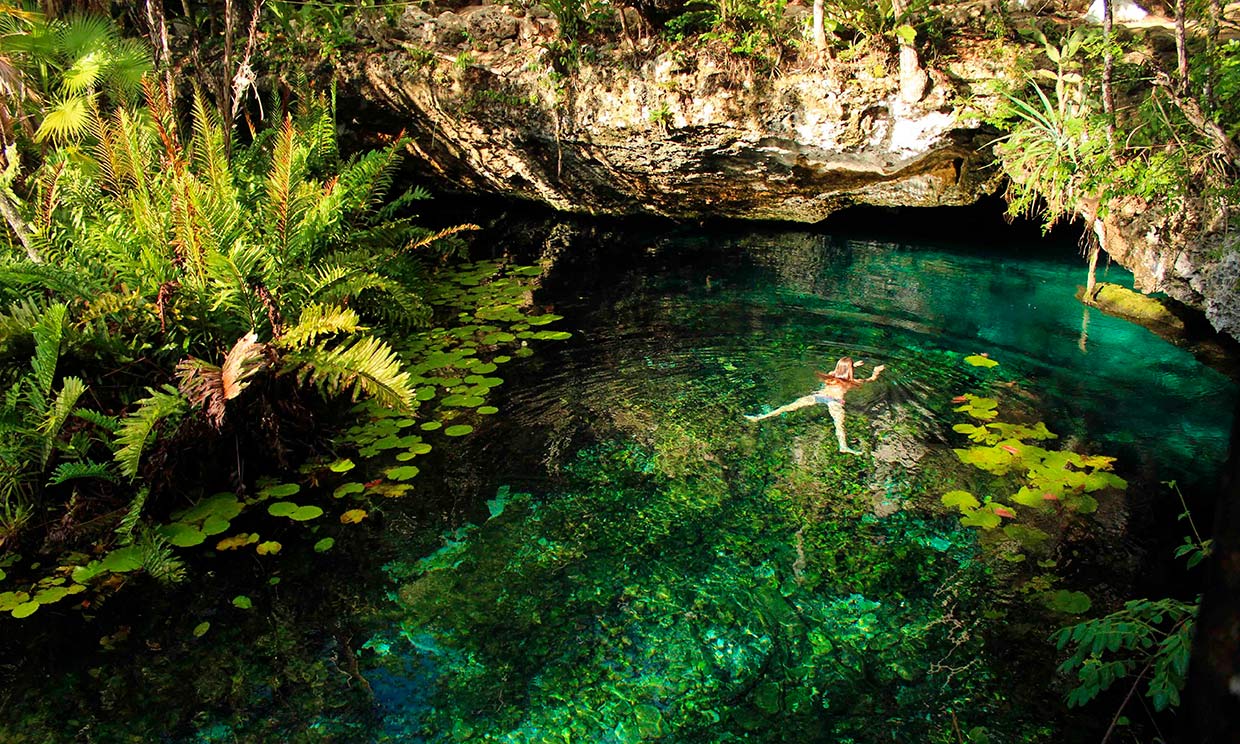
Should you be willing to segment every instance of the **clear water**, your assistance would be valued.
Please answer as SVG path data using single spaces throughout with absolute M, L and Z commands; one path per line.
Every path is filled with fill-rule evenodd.
M 573 340 L 543 347 L 511 371 L 493 421 L 420 476 L 422 497 L 385 505 L 369 534 L 269 586 L 261 574 L 247 587 L 256 611 L 217 617 L 208 646 L 188 640 L 193 621 L 147 617 L 133 635 L 171 625 L 159 647 L 121 657 L 92 650 L 38 689 L 67 696 L 63 714 L 34 711 L 25 730 L 90 731 L 84 740 L 119 741 L 156 734 L 191 741 L 591 742 L 936 742 L 1095 741 L 1107 715 L 1065 709 L 1048 634 L 1073 618 L 1047 609 L 1042 599 L 1051 589 L 1085 590 L 1100 613 L 1126 598 L 1181 582 L 1168 549 L 1180 541 L 1177 498 L 1160 481 L 1178 480 L 1190 502 L 1207 503 L 1225 454 L 1236 389 L 1229 380 L 1144 329 L 1083 308 L 1072 296 L 1084 270 L 1073 250 L 1043 244 L 980 246 L 904 245 L 785 231 L 685 232 L 663 237 L 618 236 L 569 246 L 535 300 L 564 315 Z M 1015 419 L 1046 422 L 1065 449 L 1113 455 L 1130 488 L 1105 495 L 1096 515 L 1042 517 L 1049 544 L 1014 563 L 1009 545 L 961 524 L 938 500 L 946 490 L 1000 488 L 950 451 L 966 445 L 952 399 L 969 391 L 993 395 Z M 848 439 L 864 456 L 839 454 L 829 416 L 821 406 L 752 424 L 742 414 L 769 410 L 815 389 L 814 373 L 846 355 L 888 367 L 880 380 L 848 396 Z M 992 370 L 962 360 L 980 352 L 1001 363 Z M 1114 269 L 1106 280 L 1131 283 Z
M 559 267 L 541 299 L 576 321 L 577 340 L 534 359 L 505 402 L 506 422 L 476 444 L 490 484 L 503 484 L 477 529 L 446 534 L 442 550 L 426 562 L 389 564 L 401 608 L 393 626 L 375 634 L 366 663 L 380 684 L 381 739 L 437 741 L 927 741 L 1096 741 L 1098 721 L 1062 708 L 1047 634 L 1073 618 L 1045 611 L 1038 599 L 1043 586 L 1086 590 L 1102 608 L 1138 589 L 1136 575 L 1164 557 L 1149 524 L 1174 496 L 1157 481 L 1173 479 L 1207 491 L 1224 455 L 1235 391 L 1227 379 L 1143 329 L 1083 308 L 1072 296 L 1083 269 L 1072 252 L 1048 258 L 777 233 L 666 238 L 593 264 Z M 1036 555 L 1044 569 L 1010 569 L 937 504 L 944 491 L 977 483 L 947 452 L 964 439 L 950 431 L 953 396 L 981 389 L 1047 422 L 1069 449 L 1118 455 L 1132 492 L 1113 494 L 1094 516 L 1061 522 L 1058 546 Z M 750 425 L 741 414 L 770 409 L 816 388 L 814 374 L 845 354 L 888 367 L 882 381 L 849 397 L 849 436 L 868 453 L 861 459 L 837 453 L 830 419 L 821 407 Z M 977 352 L 1002 362 L 993 374 L 961 362 Z

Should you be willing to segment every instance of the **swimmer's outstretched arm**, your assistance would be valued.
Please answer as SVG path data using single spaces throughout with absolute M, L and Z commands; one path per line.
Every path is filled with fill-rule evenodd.
M 868 382 L 873 381 L 877 379 L 881 372 L 885 370 L 885 365 L 879 365 L 875 367 L 874 366 L 871 376 L 864 381 Z
M 815 405 L 815 396 L 811 394 L 802 397 L 793 402 L 776 409 L 767 413 L 759 415 L 746 415 L 745 418 L 750 421 L 756 421 L 781 415 L 791 411 L 810 406 Z

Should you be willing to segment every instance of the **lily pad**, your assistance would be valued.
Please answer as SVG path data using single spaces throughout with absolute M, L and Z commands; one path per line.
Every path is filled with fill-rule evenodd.
M 334 490 L 333 495 L 336 498 L 341 498 L 347 495 L 357 493 L 361 493 L 365 488 L 364 484 L 357 482 L 349 482 L 339 486 Z
M 343 524 L 354 524 L 359 523 L 367 517 L 367 512 L 362 509 L 353 509 L 345 512 L 340 516 L 339 521 Z
M 179 547 L 190 547 L 198 545 L 204 542 L 207 536 L 204 532 L 190 524 L 175 522 L 161 527 L 156 530 L 172 545 Z
M 324 512 L 320 507 L 312 505 L 306 505 L 298 508 L 287 516 L 295 521 L 308 521 L 320 517 Z
M 998 362 L 985 356 L 975 354 L 965 357 L 963 361 L 966 363 L 976 367 L 991 368 L 999 365 Z
M 278 517 L 289 517 L 300 508 L 297 504 L 290 502 L 279 502 L 269 505 L 267 510 L 270 515 Z
M 313 548 L 315 552 L 320 553 L 328 552 L 334 545 L 334 538 L 328 537 L 321 539 L 314 544 Z
M 11 611 L 12 618 L 23 619 L 35 613 L 41 605 L 37 602 L 33 601 L 28 601 L 15 607 Z
M 448 427 L 444 430 L 445 435 L 452 437 L 456 437 L 463 436 L 472 432 L 474 427 L 467 425 L 459 424 Z
M 414 477 L 420 472 L 417 466 L 408 465 L 390 468 L 385 472 L 386 477 L 393 480 L 397 480 L 401 481 L 408 480 Z
M 211 627 L 211 623 L 208 621 L 204 621 L 195 626 L 192 632 L 193 637 L 199 638 L 206 634 Z
M 243 533 L 219 540 L 216 545 L 216 550 L 232 550 L 252 544 L 258 541 L 259 535 L 252 533 Z
M 301 488 L 299 484 L 291 483 L 285 484 L 277 484 L 266 487 L 259 491 L 259 496 L 263 498 L 282 498 L 293 495 L 300 492 Z
M 499 412 L 499 408 L 492 406 L 483 406 L 476 409 L 477 413 L 484 415 L 491 415 Z
M 256 548 L 257 555 L 266 555 L 278 553 L 281 550 L 282 546 L 279 542 L 273 541 L 266 541 L 259 544 Z
M 422 424 L 420 427 L 423 431 L 433 431 L 438 429 L 442 427 L 442 423 L 438 421 L 430 421 Z
M 355 467 L 354 463 L 351 459 L 343 458 L 334 462 L 327 467 L 333 472 L 340 473 L 347 472 Z
M 245 595 L 239 595 L 233 598 L 232 603 L 235 606 L 240 609 L 247 610 L 251 609 L 253 605 L 251 599 Z

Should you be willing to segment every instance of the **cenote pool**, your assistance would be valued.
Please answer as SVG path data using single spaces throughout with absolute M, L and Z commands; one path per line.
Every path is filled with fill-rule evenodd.
M 509 364 L 491 415 L 469 436 L 437 450 L 406 496 L 373 505 L 371 518 L 325 555 L 292 547 L 283 561 L 195 565 L 199 578 L 172 597 L 137 587 L 119 595 L 85 634 L 66 617 L 37 630 L 40 651 L 6 671 L 4 741 L 675 742 L 1097 742 L 1119 698 L 1082 711 L 1062 703 L 1073 682 L 1054 671 L 1063 656 L 1048 639 L 1056 629 L 1140 596 L 1194 596 L 1194 579 L 1171 554 L 1186 532 L 1173 480 L 1196 514 L 1209 515 L 1237 394 L 1229 379 L 1138 326 L 1086 309 L 1073 298 L 1085 264 L 1073 246 L 1043 242 L 930 245 L 770 229 L 717 231 L 684 228 L 659 234 L 583 229 L 555 232 L 543 252 L 544 277 L 531 301 L 561 315 L 571 340 L 533 344 L 534 354 Z M 753 423 L 743 416 L 773 409 L 815 389 L 815 374 L 846 354 L 887 372 L 847 398 L 848 441 L 864 455 L 841 455 L 824 405 Z M 240 593 L 253 602 L 247 610 L 229 601 Z M 1111 268 L 1105 280 L 1131 283 Z

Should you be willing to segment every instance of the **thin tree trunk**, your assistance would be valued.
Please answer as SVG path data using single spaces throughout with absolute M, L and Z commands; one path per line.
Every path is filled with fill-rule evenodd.
M 1217 109 L 1216 94 L 1216 70 L 1218 47 L 1218 38 L 1222 15 L 1222 5 L 1221 0 L 1209 0 L 1206 42 L 1206 73 L 1202 98 L 1207 110 L 1212 113 Z
M 225 0 L 225 30 L 222 78 L 220 88 L 221 113 L 225 120 L 225 132 L 231 132 L 233 124 L 231 99 L 233 76 L 232 64 L 234 21 L 234 7 L 233 0 Z M 225 140 L 231 143 L 231 136 Z
M 0 191 L 0 212 L 22 244 L 29 259 L 34 263 L 42 263 L 42 259 L 32 245 L 29 226 L 17 210 L 16 205 L 12 203 L 6 194 Z
M 1103 106 L 1106 117 L 1106 134 L 1109 148 L 1114 152 L 1116 126 L 1112 79 L 1114 68 L 1114 57 L 1112 48 L 1113 40 L 1113 0 L 1103 0 L 1104 62 L 1102 76 L 1102 88 Z
M 824 0 L 814 0 L 813 9 L 813 36 L 815 48 L 817 56 L 817 62 L 822 65 L 825 61 L 827 48 L 825 30 L 825 17 Z
M 1175 0 L 1175 34 L 1177 57 L 1177 68 L 1179 81 L 1179 90 L 1185 93 L 1188 89 L 1188 62 L 1185 23 L 1186 25 L 1186 0 Z

